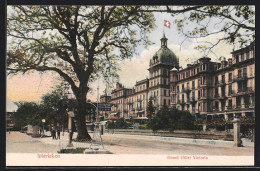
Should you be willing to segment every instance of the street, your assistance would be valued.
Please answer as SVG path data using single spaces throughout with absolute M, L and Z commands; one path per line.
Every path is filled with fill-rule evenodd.
M 225 147 L 205 145 L 185 144 L 178 143 L 172 142 L 165 142 L 147 139 L 141 140 L 135 139 L 134 136 L 131 140 L 128 136 L 128 138 L 123 135 L 104 134 L 102 137 L 104 145 L 104 148 L 114 154 L 160 154 L 191 155 L 214 155 L 218 156 L 222 155 L 233 156 L 254 156 L 254 147 Z M 10 134 L 6 133 L 6 152 L 9 153 L 56 153 L 59 151 L 61 144 L 66 145 L 68 141 L 68 133 L 64 133 L 64 137 L 61 132 L 61 140 L 54 140 L 50 137 L 40 138 L 33 138 L 23 133 L 17 132 L 11 132 Z M 90 143 L 85 143 L 85 146 L 90 146 Z M 76 132 L 73 136 L 73 138 L 76 138 Z M 78 144 L 74 142 L 75 146 Z

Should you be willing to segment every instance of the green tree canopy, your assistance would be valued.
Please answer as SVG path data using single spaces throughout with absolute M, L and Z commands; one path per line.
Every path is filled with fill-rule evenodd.
M 19 102 L 17 112 L 15 112 L 13 117 L 15 124 L 15 126 L 19 129 L 24 126 L 29 125 L 27 124 L 31 125 L 36 126 L 34 125 L 39 125 L 41 124 L 42 116 L 41 116 L 42 114 L 39 109 L 40 109 L 39 105 L 33 102 Z

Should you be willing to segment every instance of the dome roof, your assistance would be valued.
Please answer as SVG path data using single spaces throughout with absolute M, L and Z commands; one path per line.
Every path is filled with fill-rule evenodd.
M 165 34 L 163 34 L 163 38 L 161 38 L 161 48 L 155 53 L 150 61 L 150 66 L 154 65 L 155 64 L 163 64 L 172 66 L 177 68 L 179 67 L 179 63 L 178 58 L 174 53 L 174 52 L 170 50 L 167 46 L 167 40 L 168 40 L 165 36 Z

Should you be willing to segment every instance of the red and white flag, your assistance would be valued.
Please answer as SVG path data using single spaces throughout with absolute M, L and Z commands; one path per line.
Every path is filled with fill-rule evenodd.
M 168 28 L 170 28 L 171 23 L 167 20 L 164 20 L 164 26 Z

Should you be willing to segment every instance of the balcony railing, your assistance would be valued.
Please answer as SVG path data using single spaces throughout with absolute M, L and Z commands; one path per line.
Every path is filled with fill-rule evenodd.
M 247 87 L 245 88 L 240 88 L 238 89 L 238 93 L 243 92 L 249 92 L 253 91 L 253 88 L 251 87 Z
M 247 79 L 247 73 L 243 73 L 245 74 L 242 74 L 234 76 L 233 80 L 236 81 L 242 81 Z
M 225 80 L 219 80 L 217 83 L 217 85 L 224 85 L 225 84 Z
M 232 105 L 229 105 L 225 108 L 229 109 L 232 109 Z
M 191 91 L 189 87 L 185 87 L 187 88 L 182 89 L 182 93 L 187 93 Z

